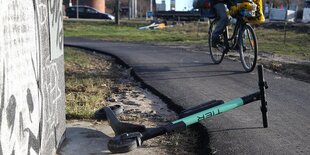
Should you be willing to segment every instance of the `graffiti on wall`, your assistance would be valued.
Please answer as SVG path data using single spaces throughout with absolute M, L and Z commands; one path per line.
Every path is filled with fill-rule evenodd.
M 56 1 L 49 1 L 49 13 L 50 35 L 50 41 L 51 49 L 50 47 L 51 53 L 51 59 L 53 60 L 63 55 L 63 24 L 62 5 L 62 1 L 58 0 L 54 0 Z
M 43 109 L 43 119 L 44 117 L 43 126 L 42 139 L 54 139 L 55 142 L 56 140 L 57 140 L 56 135 L 56 129 L 59 125 L 59 120 L 61 116 L 58 115 L 57 110 L 60 108 L 57 106 L 62 106 L 60 99 L 61 97 L 61 93 L 63 93 L 59 87 L 59 75 L 58 68 L 56 63 L 48 63 L 44 68 L 43 72 L 46 73 L 47 77 L 46 81 L 44 83 L 44 89 L 42 89 L 42 90 L 44 94 L 48 94 L 48 96 L 44 102 L 45 102 Z M 50 145 L 51 145 L 50 141 L 42 141 L 42 145 L 44 149 Z M 46 63 L 50 62 L 50 58 L 47 58 Z M 57 144 L 55 143 L 55 148 Z
M 63 76 L 58 72 L 59 65 L 51 60 L 50 50 L 53 45 L 50 41 L 49 37 L 43 37 L 45 32 L 49 36 L 49 16 L 56 19 L 54 16 L 63 16 L 58 12 L 48 13 L 51 8 L 47 1 L 29 0 L 0 0 L 0 64 L 0 145 L 0 154 L 40 154 L 48 149 L 50 144 L 54 144 L 56 140 L 56 131 L 59 124 L 59 116 L 57 114 L 57 109 L 64 104 L 60 99 L 63 93 L 60 87 L 59 80 Z M 59 31 L 54 37 L 59 39 L 53 43 L 62 44 L 62 28 L 55 23 L 53 28 Z M 62 51 L 62 46 L 58 47 Z

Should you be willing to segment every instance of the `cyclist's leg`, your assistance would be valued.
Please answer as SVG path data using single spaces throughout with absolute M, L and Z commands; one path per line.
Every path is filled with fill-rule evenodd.
M 212 39 L 216 44 L 219 40 L 219 37 L 222 33 L 224 29 L 227 25 L 229 21 L 228 17 L 226 13 L 226 8 L 224 4 L 225 3 L 218 3 L 213 6 L 213 8 L 214 8 L 219 19 L 217 24 L 212 34 Z

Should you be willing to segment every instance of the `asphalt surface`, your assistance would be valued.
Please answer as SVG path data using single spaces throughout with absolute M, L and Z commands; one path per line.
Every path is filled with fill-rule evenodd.
M 148 85 L 152 87 L 176 104 L 186 108 L 215 99 L 229 100 L 253 93 L 258 90 L 257 81 L 258 80 L 256 70 L 252 73 L 244 73 L 240 62 L 225 59 L 220 65 L 213 65 L 209 55 L 205 52 L 193 52 L 178 48 L 172 48 L 153 45 L 110 42 L 91 40 L 79 38 L 65 38 L 65 45 L 80 47 L 102 52 L 106 54 L 114 55 L 130 66 L 137 75 Z M 281 76 L 270 71 L 265 71 L 265 78 L 270 86 L 267 92 L 269 123 L 269 129 L 262 128 L 262 122 L 260 108 L 260 102 L 256 102 L 228 112 L 201 122 L 208 130 L 210 141 L 210 146 L 214 153 L 219 154 L 310 154 L 310 84 Z

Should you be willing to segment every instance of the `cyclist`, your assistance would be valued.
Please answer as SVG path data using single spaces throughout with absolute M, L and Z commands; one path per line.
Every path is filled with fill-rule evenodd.
M 214 31 L 213 30 L 212 37 L 212 45 L 213 47 L 217 47 L 217 46 L 220 42 L 220 36 L 223 32 L 224 28 L 228 25 L 229 21 L 228 14 L 227 16 L 225 3 L 229 9 L 231 5 L 232 6 L 233 2 L 232 4 L 231 0 L 211 0 L 211 5 L 215 11 L 219 19 Z

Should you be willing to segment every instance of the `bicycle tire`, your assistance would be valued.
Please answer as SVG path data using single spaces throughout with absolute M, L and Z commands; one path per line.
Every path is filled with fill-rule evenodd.
M 256 65 L 257 59 L 257 51 L 258 49 L 257 44 L 257 40 L 256 35 L 253 29 L 250 25 L 246 24 L 244 25 L 243 25 L 239 33 L 239 38 L 238 42 L 239 46 L 239 52 L 242 65 L 245 71 L 246 72 L 250 72 L 254 70 Z
M 217 22 L 218 21 L 214 21 L 212 22 L 211 22 L 208 33 L 209 33 L 208 44 L 209 42 L 209 49 L 211 57 L 212 60 L 214 64 L 220 64 L 223 60 L 225 53 L 224 55 L 225 46 L 223 45 L 219 47 L 216 48 L 212 47 L 212 33 L 214 29 L 217 26 L 215 26 Z

